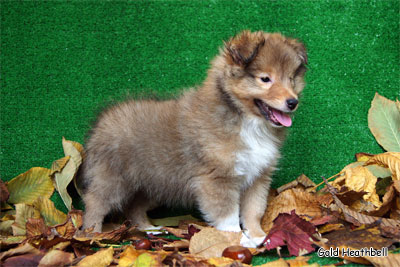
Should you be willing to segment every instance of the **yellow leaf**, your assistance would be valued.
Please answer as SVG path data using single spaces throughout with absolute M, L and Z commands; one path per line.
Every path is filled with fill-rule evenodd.
M 15 205 L 16 210 L 15 221 L 12 226 L 14 236 L 21 235 L 25 235 L 26 233 L 26 222 L 27 222 L 29 218 L 39 219 L 40 218 L 40 214 L 38 210 L 33 207 L 33 206 L 22 203 Z
M 125 248 L 125 249 L 121 254 L 118 262 L 118 266 L 125 267 L 133 266 L 137 258 L 140 254 L 140 252 L 136 250 L 133 246 L 130 245 Z
M 40 197 L 34 202 L 34 206 L 37 208 L 44 219 L 47 225 L 53 226 L 59 224 L 64 223 L 67 219 L 67 215 L 60 211 L 55 208 L 54 204 L 51 200 Z
M 281 258 L 278 260 L 270 262 L 260 265 L 258 266 L 261 267 L 289 267 L 289 264 L 283 259 Z
M 54 161 L 52 164 L 51 169 L 52 173 L 50 174 L 54 174 L 56 172 L 60 172 L 65 166 L 69 160 L 70 158 L 70 156 L 66 156 L 62 158 Z
M 162 261 L 165 256 L 163 253 L 163 255 L 152 254 L 148 253 L 141 253 L 137 258 L 134 265 L 136 267 L 145 267 L 162 266 L 161 261 L 162 263 Z
M 393 180 L 400 180 L 400 153 L 398 152 L 388 152 L 376 155 L 366 162 L 365 165 L 377 164 L 384 167 L 388 168 L 391 171 Z
M 395 102 L 388 99 L 376 93 L 368 113 L 368 125 L 377 142 L 387 151 L 400 152 L 400 113 L 396 106 Z
M 50 198 L 54 190 L 54 187 L 50 177 L 51 170 L 44 168 L 38 167 L 34 167 L 24 173 L 19 175 L 11 180 L 7 185 L 8 190 L 10 195 L 8 202 L 13 204 L 20 203 L 32 204 L 39 196 L 46 198 Z
M 350 190 L 358 192 L 363 191 L 367 193 L 363 196 L 364 201 L 371 202 L 375 207 L 379 208 L 382 204 L 379 199 L 379 197 L 376 192 L 376 186 L 377 178 L 366 168 L 362 166 L 356 166 L 358 167 L 350 168 L 346 169 L 345 174 L 345 186 Z
M 110 247 L 107 249 L 101 250 L 92 255 L 88 256 L 87 256 L 83 259 L 76 265 L 79 267 L 91 267 L 95 266 L 98 267 L 109 266 L 113 260 L 113 257 L 114 251 L 112 247 Z

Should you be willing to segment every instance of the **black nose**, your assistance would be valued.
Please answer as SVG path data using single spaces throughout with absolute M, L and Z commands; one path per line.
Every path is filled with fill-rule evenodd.
M 293 98 L 291 99 L 286 100 L 287 107 L 291 110 L 294 110 L 296 107 L 298 103 L 298 100 Z

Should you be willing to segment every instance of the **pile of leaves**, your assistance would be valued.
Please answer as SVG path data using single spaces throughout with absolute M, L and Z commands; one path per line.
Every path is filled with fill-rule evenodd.
M 73 209 L 72 199 L 67 190 L 68 185 L 74 184 L 79 194 L 75 177 L 80 165 L 85 158 L 83 147 L 78 143 L 62 139 L 65 157 L 53 162 L 50 169 L 35 167 L 6 183 L 0 182 L 1 198 L 0 244 L 1 250 L 0 263 L 5 266 L 37 265 L 42 266 L 158 266 L 162 265 L 179 266 L 247 266 L 243 261 L 225 253 L 226 249 L 240 245 L 242 233 L 219 231 L 190 216 L 168 218 L 153 222 L 162 226 L 163 235 L 139 231 L 127 221 L 120 225 L 106 226 L 104 233 L 93 233 L 91 229 L 82 230 L 82 211 Z M 337 255 L 346 261 L 379 266 L 400 266 L 399 242 L 400 238 L 400 101 L 394 102 L 376 94 L 368 114 L 369 126 L 378 143 L 388 152 L 376 155 L 361 153 L 356 154 L 356 161 L 344 167 L 342 171 L 317 185 L 303 174 L 290 183 L 271 190 L 268 200 L 268 206 L 262 221 L 262 227 L 268 235 L 260 248 L 250 250 L 250 255 L 262 255 L 268 250 L 276 251 L 282 259 L 261 266 L 306 266 L 310 257 L 303 256 L 317 250 L 373 248 L 379 250 L 386 247 L 389 254 L 385 257 L 371 257 L 367 255 L 356 257 Z M 56 208 L 49 197 L 57 190 L 69 212 L 65 214 Z M 308 266 L 320 266 L 315 263 Z M 297 258 L 288 259 L 289 255 Z

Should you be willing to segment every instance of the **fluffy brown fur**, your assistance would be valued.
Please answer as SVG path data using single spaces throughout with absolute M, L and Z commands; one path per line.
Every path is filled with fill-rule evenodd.
M 265 209 L 272 173 L 279 157 L 279 148 L 284 138 L 285 126 L 290 126 L 289 113 L 296 109 L 298 96 L 304 86 L 303 79 L 307 58 L 304 46 L 296 40 L 277 34 L 244 31 L 227 42 L 213 61 L 206 80 L 198 89 L 192 89 L 184 93 L 180 99 L 161 102 L 151 101 L 126 101 L 103 111 L 86 145 L 87 157 L 83 165 L 83 178 L 88 186 L 83 198 L 86 206 L 84 227 L 95 226 L 95 231 L 101 231 L 103 219 L 112 209 L 122 210 L 131 221 L 142 229 L 151 227 L 145 211 L 160 205 L 176 205 L 197 206 L 211 225 L 222 230 L 234 231 L 247 230 L 247 236 L 257 244 L 266 236 L 260 226 L 260 221 Z

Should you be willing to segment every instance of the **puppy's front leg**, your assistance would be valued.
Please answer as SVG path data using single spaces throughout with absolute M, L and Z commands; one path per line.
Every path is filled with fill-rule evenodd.
M 261 229 L 261 220 L 266 208 L 268 195 L 271 179 L 269 175 L 265 173 L 265 175 L 256 180 L 253 185 L 246 190 L 243 194 L 241 201 L 241 220 L 245 231 L 245 235 L 242 239 L 242 245 L 249 247 L 256 247 L 262 243 L 266 236 L 265 232 Z
M 241 231 L 239 215 L 239 206 L 240 192 L 237 187 L 236 183 L 224 177 L 220 178 L 211 177 L 207 177 L 200 183 L 196 191 L 197 199 L 200 210 L 203 214 L 208 222 L 219 230 L 226 231 L 232 231 L 237 232 Z

